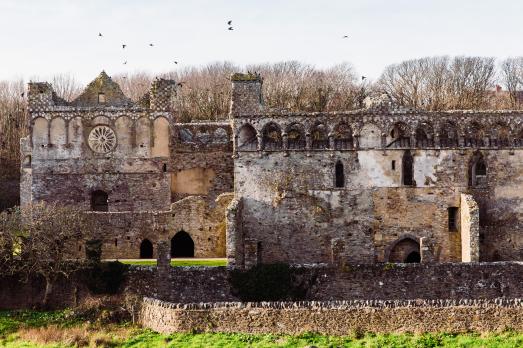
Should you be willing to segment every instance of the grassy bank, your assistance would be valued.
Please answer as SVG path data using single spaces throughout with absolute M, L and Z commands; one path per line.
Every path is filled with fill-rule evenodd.
M 212 267 L 221 266 L 227 266 L 227 259 L 171 259 L 171 267 L 188 266 L 208 266 Z M 156 260 L 120 260 L 121 263 L 133 265 L 148 266 L 156 266 Z
M 318 347 L 411 347 L 421 348 L 428 347 L 495 347 L 510 348 L 523 346 L 523 333 L 507 332 L 486 335 L 472 334 L 453 335 L 449 334 L 427 334 L 423 335 L 401 334 L 388 335 L 356 334 L 341 337 L 327 336 L 309 333 L 297 336 L 279 335 L 215 334 L 181 334 L 163 335 L 128 324 L 105 324 L 94 322 L 88 322 L 75 318 L 70 311 L 50 312 L 0 312 L 0 346 L 9 348 L 56 347 L 182 347 L 303 347 L 312 345 Z

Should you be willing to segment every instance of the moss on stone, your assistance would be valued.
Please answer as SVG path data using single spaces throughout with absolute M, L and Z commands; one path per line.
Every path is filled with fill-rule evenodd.
M 231 81 L 235 81 L 250 82 L 260 81 L 261 83 L 262 79 L 261 76 L 257 73 L 253 73 L 250 72 L 246 73 L 234 73 L 231 77 Z

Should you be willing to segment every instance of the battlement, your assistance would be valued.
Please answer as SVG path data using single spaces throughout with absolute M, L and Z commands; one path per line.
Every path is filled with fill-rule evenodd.
M 445 148 L 508 148 L 523 147 L 523 114 L 519 111 L 453 111 L 437 112 L 405 110 L 364 109 L 350 112 L 278 113 L 265 113 L 252 116 L 240 115 L 234 119 L 235 149 L 239 151 L 279 151 L 385 149 L 399 149 L 422 148 L 430 149 Z
M 254 115 L 262 113 L 264 109 L 262 94 L 262 88 L 263 80 L 259 75 L 250 73 L 248 74 L 242 74 L 236 73 L 231 76 L 232 88 L 232 93 L 230 109 L 230 113 L 231 117 L 237 117 L 249 115 Z

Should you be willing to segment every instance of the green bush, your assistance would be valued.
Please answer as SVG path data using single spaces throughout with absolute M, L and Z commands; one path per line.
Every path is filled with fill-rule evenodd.
M 118 293 L 127 273 L 129 266 L 116 261 L 110 262 L 96 263 L 91 265 L 86 273 L 86 284 L 89 290 L 94 294 L 114 294 Z
M 236 295 L 243 301 L 273 301 L 296 300 L 303 299 L 306 293 L 306 285 L 299 281 L 300 276 L 300 272 L 291 268 L 288 264 L 280 263 L 264 264 L 258 265 L 248 270 L 233 270 L 230 274 L 230 282 Z

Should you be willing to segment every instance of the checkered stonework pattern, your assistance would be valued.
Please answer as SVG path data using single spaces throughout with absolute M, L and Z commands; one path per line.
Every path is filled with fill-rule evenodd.
M 150 109 L 156 111 L 173 111 L 173 98 L 175 94 L 175 88 L 176 84 L 174 80 L 161 79 L 157 78 L 151 85 L 150 94 Z

